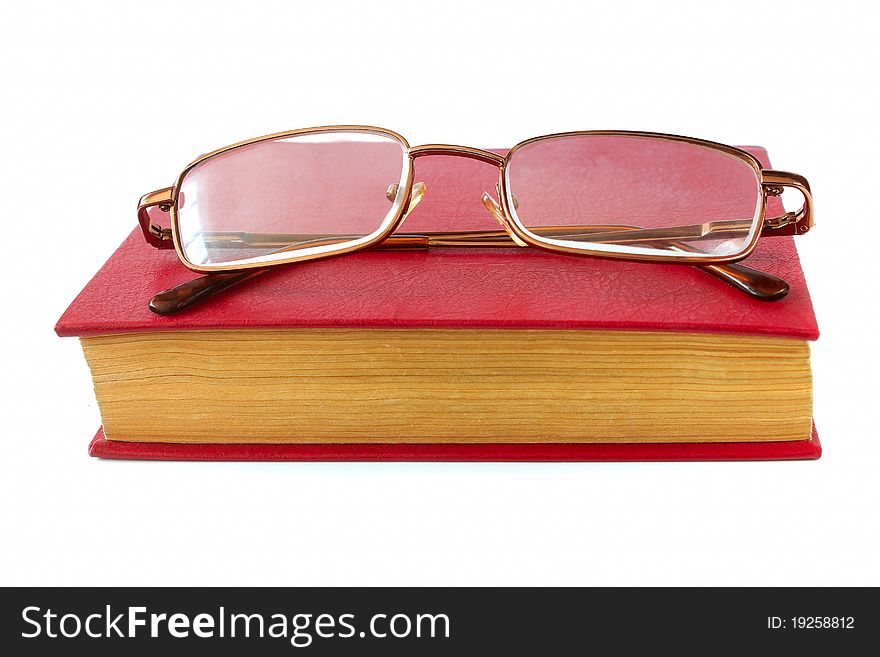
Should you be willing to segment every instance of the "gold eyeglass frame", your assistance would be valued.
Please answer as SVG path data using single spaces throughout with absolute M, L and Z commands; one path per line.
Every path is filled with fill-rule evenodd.
M 501 246 L 533 247 L 555 252 L 602 258 L 697 265 L 722 278 L 741 278 L 741 270 L 755 271 L 729 265 L 750 256 L 761 236 L 803 234 L 814 226 L 813 202 L 809 184 L 803 176 L 785 171 L 764 169 L 756 157 L 744 150 L 716 142 L 676 135 L 651 132 L 607 130 L 579 131 L 550 134 L 528 139 L 515 145 L 503 156 L 485 149 L 449 144 L 426 144 L 412 147 L 401 134 L 383 128 L 359 125 L 333 125 L 281 132 L 245 140 L 214 150 L 195 159 L 180 172 L 173 186 L 145 194 L 138 203 L 138 219 L 146 240 L 156 248 L 174 248 L 181 262 L 193 271 L 215 275 L 235 273 L 253 275 L 247 270 L 262 270 L 274 266 L 342 255 L 373 248 L 390 249 L 416 249 L 438 246 L 496 247 Z M 516 201 L 509 183 L 509 162 L 521 148 L 544 140 L 590 135 L 637 137 L 682 142 L 718 150 L 742 160 L 755 171 L 760 189 L 760 208 L 756 217 L 748 219 L 750 235 L 744 249 L 731 255 L 695 254 L 692 249 L 682 248 L 655 254 L 619 252 L 594 248 L 564 246 L 527 228 L 517 216 Z M 180 237 L 178 200 L 183 180 L 190 171 L 209 159 L 253 144 L 305 135 L 340 132 L 366 133 L 391 138 L 400 143 L 406 154 L 401 189 L 395 189 L 391 208 L 380 226 L 370 234 L 304 254 L 292 250 L 290 255 L 276 260 L 209 265 L 193 263 L 187 259 Z M 425 192 L 423 183 L 415 183 L 415 159 L 433 155 L 456 156 L 480 161 L 498 167 L 498 202 L 484 192 L 482 202 L 502 227 L 501 231 L 426 232 L 417 234 L 395 234 Z M 797 189 L 804 198 L 800 209 L 773 217 L 766 217 L 768 197 L 781 195 L 785 188 Z M 156 206 L 170 213 L 170 229 L 151 222 L 148 210 Z M 672 240 L 679 236 L 674 229 L 639 229 L 645 233 L 659 233 Z M 749 292 L 748 281 L 727 280 Z M 631 230 L 632 226 L 607 226 L 606 229 Z M 553 227 L 540 229 L 553 234 Z

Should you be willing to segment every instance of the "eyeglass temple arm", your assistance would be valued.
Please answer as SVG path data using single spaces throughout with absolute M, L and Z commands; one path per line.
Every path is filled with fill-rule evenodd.
M 650 243 L 667 244 L 672 239 L 682 241 L 712 238 L 740 237 L 744 231 L 750 231 L 753 219 L 713 221 L 689 225 L 658 228 L 644 228 L 628 225 L 612 225 L 592 226 L 582 225 L 529 227 L 530 231 L 546 236 L 586 242 L 627 244 Z M 378 248 L 425 248 L 432 246 L 528 246 L 506 230 L 506 222 L 499 204 L 485 192 L 481 198 L 486 208 L 506 231 L 461 231 L 441 233 L 427 232 L 420 235 L 395 234 L 387 238 Z M 336 244 L 356 239 L 355 235 L 253 233 L 244 231 L 201 231 L 198 236 L 214 248 L 268 248 L 283 245 L 272 253 L 279 253 L 306 245 L 321 246 Z M 803 178 L 805 203 L 798 211 L 764 218 L 761 235 L 777 235 L 804 232 L 813 224 L 808 184 Z M 426 191 L 424 183 L 416 183 L 406 215 L 412 212 Z M 149 235 L 162 241 L 169 230 L 150 223 L 147 228 Z M 770 196 L 782 194 L 782 185 L 768 184 L 764 188 Z M 391 202 L 396 198 L 398 185 L 394 184 L 387 189 L 386 196 Z M 794 174 L 771 172 L 776 179 L 785 180 L 798 177 Z
M 156 295 L 151 299 L 149 307 L 154 312 L 161 315 L 170 315 L 239 283 L 254 277 L 270 269 L 270 267 L 225 273 L 213 273 L 190 280 Z M 517 246 L 504 231 L 467 231 L 465 232 L 409 234 L 392 235 L 374 248 L 378 250 L 405 250 L 424 249 L 433 246 L 474 246 L 478 247 Z M 787 294 L 789 287 L 785 281 L 768 273 L 759 271 L 738 263 L 696 265 L 701 269 L 725 282 L 758 299 L 770 301 L 780 299 Z M 680 242 L 669 241 L 667 245 L 677 250 L 694 252 L 699 250 Z M 632 232 L 640 230 L 632 226 Z
M 768 196 L 780 196 L 785 187 L 797 189 L 804 196 L 804 202 L 801 208 L 794 212 L 787 212 L 780 216 L 765 218 L 762 235 L 780 235 L 802 234 L 808 231 L 814 224 L 812 205 L 812 198 L 808 181 L 803 176 L 794 173 L 774 170 L 762 171 L 763 187 Z M 167 249 L 174 248 L 171 228 L 164 227 L 151 220 L 149 209 L 156 207 L 163 212 L 169 212 L 173 199 L 173 188 L 168 187 L 143 195 L 138 205 L 138 219 L 146 241 L 156 248 Z M 703 236 L 712 230 L 710 223 L 709 231 L 697 234 L 681 231 L 692 227 L 682 227 L 678 229 L 642 229 L 641 237 L 646 240 L 658 238 L 674 237 Z M 386 193 L 392 201 L 397 192 L 396 185 L 392 185 Z M 626 235 L 627 240 L 635 241 L 635 235 Z M 420 199 L 421 195 L 414 195 L 413 199 Z M 408 209 L 407 213 L 412 211 L 414 205 Z M 388 248 L 394 247 L 389 243 Z
M 667 246 L 671 240 L 682 241 L 694 241 L 707 238 L 718 239 L 740 237 L 752 227 L 752 220 L 723 220 L 675 227 L 649 229 L 626 225 L 612 224 L 597 226 L 581 225 L 529 227 L 530 232 L 553 238 L 594 243 L 627 244 L 653 244 Z M 280 253 L 298 248 L 331 245 L 351 241 L 360 236 L 351 234 L 292 234 L 254 233 L 243 231 L 203 231 L 197 234 L 201 240 L 212 248 L 269 248 L 275 245 L 285 245 L 271 252 Z M 492 247 L 529 246 L 504 231 L 467 231 L 408 233 L 394 233 L 373 249 L 427 248 L 431 246 L 466 247 Z M 790 225 L 797 221 L 797 213 L 789 212 L 784 215 L 767 219 L 763 230 L 765 234 Z
M 232 286 L 257 276 L 272 269 L 268 267 L 227 273 L 213 273 L 190 280 L 157 294 L 150 300 L 149 307 L 151 311 L 161 315 L 171 315 L 225 290 Z M 788 293 L 789 285 L 783 280 L 771 274 L 754 269 L 738 263 L 718 265 L 695 265 L 701 269 L 753 297 L 761 300 L 770 301 L 781 299 Z M 406 237 L 407 242 L 381 246 L 381 249 L 396 250 L 418 248 L 412 246 L 413 241 Z
M 188 281 L 156 295 L 150 302 L 150 309 L 159 314 L 173 314 L 197 302 L 262 273 L 267 269 L 252 269 L 239 272 L 214 273 Z M 804 197 L 804 205 L 797 211 L 766 219 L 761 234 L 781 235 L 807 232 L 814 224 L 811 194 L 809 184 L 803 176 L 789 172 L 766 170 L 762 173 L 764 188 L 768 195 L 780 196 L 786 186 L 798 189 Z M 434 245 L 465 246 L 505 246 L 518 245 L 505 231 L 468 231 L 464 232 L 414 235 L 391 235 L 376 248 L 385 250 L 420 249 Z M 785 296 L 790 288 L 786 282 L 768 273 L 759 271 L 740 263 L 696 265 L 708 273 L 752 296 L 764 300 L 776 300 Z M 165 188 L 142 196 L 138 209 L 138 218 L 146 240 L 158 248 L 173 248 L 171 229 L 151 222 L 147 209 L 157 205 L 161 211 L 167 211 L 172 201 L 172 188 Z M 695 251 L 692 247 L 679 243 L 670 245 L 680 250 Z M 647 231 L 628 226 L 630 231 Z M 660 237 L 656 234 L 649 239 L 656 241 Z M 595 232 L 590 236 L 594 241 L 598 237 Z M 571 227 L 564 228 L 571 234 Z
M 700 250 L 669 238 L 694 239 L 713 233 L 738 232 L 750 227 L 751 221 L 745 220 L 720 222 L 666 229 L 641 229 L 631 226 L 580 226 L 531 228 L 534 232 L 596 242 L 648 242 L 664 244 L 679 251 L 696 252 Z M 150 303 L 150 309 L 159 314 L 172 314 L 205 298 L 265 271 L 265 269 L 252 269 L 239 272 L 215 273 L 188 281 L 154 296 Z M 401 250 L 424 249 L 434 246 L 507 247 L 519 245 L 505 232 L 506 231 L 465 231 L 391 235 L 375 248 L 381 250 Z M 770 274 L 739 264 L 707 264 L 698 266 L 708 273 L 752 296 L 764 300 L 776 300 L 785 296 L 790 288 L 786 282 Z M 297 248 L 306 242 L 315 245 L 349 241 L 352 236 L 256 235 L 239 232 L 214 234 L 211 239 L 220 245 L 239 246 L 243 243 L 252 246 L 265 246 L 296 243 Z M 771 220 L 767 228 L 774 229 L 785 226 L 795 217 L 793 212 Z

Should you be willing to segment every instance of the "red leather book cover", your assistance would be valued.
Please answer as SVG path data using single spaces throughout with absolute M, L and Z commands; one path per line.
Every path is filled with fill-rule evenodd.
M 166 330 L 363 327 L 382 328 L 494 328 L 603 329 L 738 333 L 815 340 L 819 332 L 792 236 L 764 238 L 745 264 L 781 277 L 791 285 L 787 297 L 774 303 L 755 300 L 695 267 L 639 263 L 560 255 L 531 249 L 437 249 L 401 252 L 375 251 L 285 266 L 234 287 L 174 317 L 150 313 L 147 304 L 152 295 L 198 275 L 182 266 L 173 250 L 156 250 L 145 243 L 139 227 L 127 238 L 65 312 L 55 327 L 60 337 Z M 100 429 L 88 449 L 91 455 L 106 458 L 162 460 L 356 460 L 517 461 L 744 460 L 817 459 L 822 452 L 815 430 L 810 440 L 789 442 L 656 444 L 218 445 L 106 441 Z M 494 191 L 498 170 L 485 164 L 458 158 L 438 157 L 418 160 L 415 179 L 427 183 L 427 196 L 405 223 L 404 232 L 498 229 L 479 199 L 483 190 Z M 765 150 L 754 147 L 747 149 L 769 167 Z M 770 213 L 782 213 L 778 200 L 771 199 Z

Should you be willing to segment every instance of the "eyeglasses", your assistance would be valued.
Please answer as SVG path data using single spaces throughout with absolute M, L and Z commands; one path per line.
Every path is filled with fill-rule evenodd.
M 174 248 L 185 267 L 208 274 L 156 295 L 149 307 L 158 314 L 171 314 L 273 266 L 341 255 L 367 249 L 409 249 L 435 247 L 535 247 L 560 253 L 697 266 L 754 297 L 773 301 L 785 296 L 789 285 L 775 276 L 734 263 L 749 256 L 762 236 L 802 234 L 813 225 L 812 198 L 807 180 L 798 174 L 763 169 L 759 161 L 746 151 L 713 142 L 665 134 L 619 131 L 582 131 L 541 136 L 518 143 L 505 156 L 477 148 L 438 144 L 411 147 L 403 137 L 386 129 L 364 126 L 332 126 L 297 130 L 250 139 L 201 156 L 183 170 L 173 186 L 143 195 L 137 213 L 146 241 L 158 248 Z M 481 200 L 502 230 L 406 233 L 396 232 L 426 193 L 426 185 L 414 181 L 414 160 L 432 154 L 476 159 L 498 167 L 497 199 L 485 192 Z M 798 190 L 804 198 L 800 210 L 767 217 L 768 197 L 780 196 L 786 187 Z

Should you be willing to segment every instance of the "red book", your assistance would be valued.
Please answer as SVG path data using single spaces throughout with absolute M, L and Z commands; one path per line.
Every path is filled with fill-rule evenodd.
M 776 303 L 755 300 L 693 266 L 651 264 L 567 256 L 530 249 L 438 249 L 408 252 L 374 251 L 282 267 L 234 287 L 175 316 L 159 316 L 149 311 L 147 303 L 154 294 L 196 276 L 179 262 L 174 251 L 156 250 L 145 243 L 139 227 L 127 238 L 65 312 L 55 328 L 59 336 L 86 336 L 138 332 L 225 329 L 367 327 L 373 328 L 608 329 L 764 335 L 815 340 L 819 331 L 792 237 L 764 238 L 744 264 L 776 275 L 790 283 L 790 294 Z M 229 460 L 734 460 L 819 458 L 821 450 L 815 430 L 810 440 L 781 442 L 628 444 L 329 444 L 217 445 L 107 441 L 99 430 L 90 447 L 90 454 L 106 458 Z M 427 184 L 428 194 L 403 227 L 404 232 L 498 229 L 479 201 L 481 192 L 494 190 L 498 170 L 485 164 L 457 158 L 420 158 L 415 178 Z M 747 148 L 769 167 L 764 149 Z M 777 204 L 768 212 L 782 212 Z

